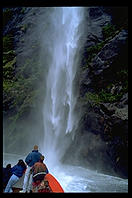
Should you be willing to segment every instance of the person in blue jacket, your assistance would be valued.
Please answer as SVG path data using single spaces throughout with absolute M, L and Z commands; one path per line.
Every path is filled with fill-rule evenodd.
M 17 184 L 17 180 L 18 181 L 21 176 L 22 178 L 22 176 L 26 169 L 26 165 L 22 159 L 20 159 L 16 165 L 12 167 L 11 172 L 12 170 L 12 175 L 9 180 L 4 191 L 5 193 L 9 193 L 13 192 L 12 187 L 16 182 Z
M 27 165 L 27 168 L 25 174 L 23 185 L 23 190 L 19 192 L 22 193 L 27 193 L 25 192 L 30 193 L 32 190 L 32 166 L 37 162 L 39 162 L 40 158 L 42 155 L 39 151 L 38 153 L 38 147 L 39 146 L 35 145 L 33 150 L 31 150 L 33 151 L 29 153 L 26 158 L 25 161 Z

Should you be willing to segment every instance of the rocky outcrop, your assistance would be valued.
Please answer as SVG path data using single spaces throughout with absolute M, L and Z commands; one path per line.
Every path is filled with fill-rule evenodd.
M 127 58 L 128 48 L 128 32 L 126 27 L 113 24 L 109 26 L 108 25 L 114 17 L 104 12 L 104 9 L 95 7 L 89 9 L 89 16 L 92 23 L 89 22 L 89 26 L 88 37 L 84 52 L 81 66 L 80 81 L 80 87 L 79 104 L 82 111 L 79 128 L 76 134 L 74 141 L 69 149 L 70 152 L 73 151 L 71 157 L 66 161 L 73 161 L 84 166 L 88 166 L 94 169 L 127 178 L 128 174 L 128 92 L 127 88 L 128 78 Z M 108 35 L 107 39 L 103 37 L 103 30 L 108 30 L 105 35 Z M 94 29 L 94 24 L 96 28 Z M 124 20 L 126 20 L 125 16 Z
M 122 30 L 122 31 L 118 33 L 115 37 L 107 42 L 102 49 L 93 59 L 90 65 L 92 69 L 92 71 L 94 75 L 98 75 L 105 70 L 110 67 L 121 51 L 121 50 L 124 46 L 126 43 L 126 41 L 128 37 L 128 33 L 124 30 Z
M 43 85 L 46 83 L 43 83 L 44 75 L 44 65 L 40 64 L 39 60 L 40 46 L 40 33 L 37 29 L 39 25 L 38 20 L 40 12 L 44 10 L 38 7 L 36 8 L 20 7 L 22 8 L 6 8 L 3 12 L 3 21 L 5 20 L 3 28 L 3 112 L 4 120 L 3 118 L 4 142 L 4 152 L 13 152 L 21 153 L 28 152 L 28 148 L 24 148 L 22 144 L 30 145 L 31 141 L 37 144 L 40 142 L 39 138 L 37 143 L 33 136 L 33 131 L 43 131 L 42 111 L 39 105 L 43 103 Z M 25 138 L 27 133 L 29 139 Z M 16 152 L 16 145 L 19 145 Z M 42 135 L 41 137 L 43 137 L 43 132 Z
M 115 78 L 115 72 L 121 69 L 118 65 L 119 65 L 119 61 L 125 60 L 124 54 L 127 54 L 127 42 L 128 34 L 126 30 L 123 30 L 117 34 L 114 38 L 108 41 L 100 51 L 91 61 L 88 68 L 82 72 L 82 75 L 80 79 L 81 81 L 80 86 L 81 84 L 81 94 L 84 95 L 89 89 L 90 91 L 93 86 L 93 88 L 97 87 L 99 88 L 101 87 L 102 88 L 111 81 L 112 82 L 114 76 Z M 117 64 L 116 66 L 116 62 L 119 58 L 120 59 Z M 104 75 L 109 78 L 106 79 L 104 78 Z M 83 90 L 83 85 L 85 88 L 84 93 Z M 87 86 L 87 90 L 86 88 Z

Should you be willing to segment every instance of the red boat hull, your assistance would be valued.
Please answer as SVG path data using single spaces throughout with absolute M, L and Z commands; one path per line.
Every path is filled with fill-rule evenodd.
M 52 192 L 59 193 L 64 193 L 64 190 L 63 189 L 55 177 L 49 173 L 47 175 L 46 173 L 45 180 L 47 180 L 49 183 L 49 185 L 52 191 Z

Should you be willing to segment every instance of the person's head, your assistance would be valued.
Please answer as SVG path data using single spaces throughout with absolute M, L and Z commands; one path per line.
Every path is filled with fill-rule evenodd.
M 40 162 L 43 162 L 44 160 L 44 156 L 42 154 L 40 157 Z
M 38 150 L 38 146 L 36 145 L 34 145 L 34 150 Z
M 6 168 L 9 169 L 11 168 L 11 164 L 7 164 Z
M 24 167 L 26 166 L 23 160 L 21 159 L 19 159 L 17 165 Z

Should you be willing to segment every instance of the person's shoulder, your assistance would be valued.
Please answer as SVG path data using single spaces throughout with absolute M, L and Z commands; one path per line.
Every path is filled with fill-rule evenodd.
M 28 158 L 31 154 L 32 156 L 32 152 L 29 152 L 27 155 Z
M 34 162 L 36 163 L 32 166 L 35 168 L 38 168 L 36 167 L 40 166 L 40 162 Z
M 12 168 L 14 168 L 18 166 L 16 163 Z
M 46 167 L 46 164 L 44 163 L 42 163 L 42 166 Z
M 38 153 L 41 157 L 43 155 L 38 151 Z
M 10 169 L 13 170 L 14 170 L 18 168 L 18 165 L 17 164 L 15 165 Z
M 36 155 L 42 156 L 42 154 L 38 151 L 34 151 L 36 152 L 31 152 Z
M 35 164 L 36 166 L 40 164 L 40 162 L 35 162 L 34 166 Z

